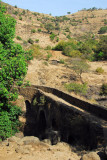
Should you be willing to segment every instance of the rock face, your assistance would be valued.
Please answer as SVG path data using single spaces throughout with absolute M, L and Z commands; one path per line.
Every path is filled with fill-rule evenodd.
M 91 152 L 82 156 L 81 160 L 101 160 L 99 156 L 98 156 L 96 152 Z

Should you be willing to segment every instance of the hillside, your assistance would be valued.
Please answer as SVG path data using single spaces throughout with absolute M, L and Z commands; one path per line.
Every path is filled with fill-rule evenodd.
M 42 14 L 44 13 L 31 12 L 28 10 L 24 10 L 16 7 L 15 5 L 14 7 L 7 4 L 5 4 L 7 7 L 7 13 L 9 14 L 17 20 L 16 29 L 16 35 L 15 42 L 19 43 L 26 47 L 28 47 L 32 42 L 28 43 L 29 38 L 34 41 L 34 43 L 40 44 L 39 45 L 43 48 L 44 48 L 50 45 L 50 46 L 54 46 L 59 40 L 66 40 L 73 37 L 77 39 L 80 39 L 86 37 L 88 38 L 90 36 L 93 38 L 98 39 L 99 35 L 98 32 L 100 28 L 107 25 L 107 10 L 101 10 L 103 9 L 97 10 L 83 10 L 73 14 L 65 15 L 67 16 L 54 17 L 50 15 Z M 51 30 L 46 30 L 46 24 L 51 24 L 50 29 Z M 53 32 L 55 34 L 51 40 L 50 38 L 51 32 Z
M 85 38 L 85 43 L 91 36 L 91 40 L 98 39 L 101 34 L 98 32 L 100 28 L 107 25 L 107 10 L 91 10 L 93 9 L 79 11 L 77 13 L 59 17 L 55 17 L 41 13 L 33 12 L 28 11 L 30 10 L 24 10 L 16 7 L 15 5 L 14 7 L 7 4 L 5 4 L 7 10 L 6 14 L 9 14 L 16 19 L 17 23 L 16 24 L 16 35 L 14 39 L 16 43 L 20 43 L 26 50 L 31 46 L 34 51 L 34 57 L 37 58 L 31 61 L 28 67 L 28 71 L 27 75 L 24 79 L 30 81 L 31 84 L 40 85 L 44 85 L 56 88 L 62 90 L 66 92 L 65 84 L 69 83 L 81 83 L 79 79 L 77 78 L 75 73 L 70 67 L 69 61 L 73 58 L 63 55 L 61 51 L 55 51 L 50 49 L 53 47 L 61 40 L 65 40 L 66 41 L 72 38 L 83 41 Z M 101 97 L 99 96 L 100 88 L 103 83 L 107 83 L 107 66 L 106 61 L 103 62 L 87 62 L 90 66 L 90 71 L 82 74 L 83 81 L 87 83 L 88 88 L 88 92 L 85 96 L 81 95 L 82 94 L 78 95 L 73 92 L 68 93 L 70 94 L 89 101 L 95 103 L 106 106 L 106 100 L 100 99 Z M 87 43 L 87 47 L 85 49 L 86 54 L 90 54 L 89 48 L 87 48 L 90 43 Z M 103 73 L 97 73 L 96 70 L 99 67 L 103 69 Z M 78 51 L 74 50 L 74 59 L 76 54 L 78 54 Z M 36 44 L 41 47 L 36 47 L 36 45 L 32 46 L 32 44 Z M 51 24 L 50 27 L 47 28 L 47 24 Z M 73 44 L 77 43 L 76 41 L 72 41 Z M 95 41 L 90 42 L 94 45 Z M 93 52 L 94 47 L 91 51 L 93 55 Z M 84 46 L 82 50 L 84 52 Z

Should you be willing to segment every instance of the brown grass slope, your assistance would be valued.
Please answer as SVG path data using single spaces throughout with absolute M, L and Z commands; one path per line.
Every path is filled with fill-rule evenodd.
M 17 42 L 21 44 L 26 47 L 27 47 L 31 44 L 27 42 L 30 37 L 34 42 L 35 43 L 37 43 L 44 48 L 49 45 L 52 46 L 53 46 L 57 43 L 58 39 L 61 40 L 66 40 L 70 37 L 78 38 L 78 39 L 82 37 L 83 36 L 90 35 L 90 34 L 94 36 L 96 38 L 100 37 L 99 36 L 98 32 L 101 27 L 107 25 L 107 24 L 104 23 L 105 19 L 107 22 L 107 10 L 86 10 L 80 11 L 74 14 L 66 15 L 67 16 L 54 17 L 50 15 L 34 12 L 28 11 L 30 10 L 25 10 L 12 6 L 5 4 L 7 8 L 7 13 L 9 14 L 17 20 L 16 29 L 16 38 L 18 35 L 21 39 L 22 40 L 17 40 L 19 39 L 15 38 L 15 42 Z M 54 39 L 55 40 L 50 40 L 50 35 L 45 28 L 45 24 L 48 24 L 46 23 L 50 23 L 54 26 L 54 30 L 52 32 L 56 35 Z M 35 33 L 31 33 L 32 29 L 36 30 L 35 31 Z

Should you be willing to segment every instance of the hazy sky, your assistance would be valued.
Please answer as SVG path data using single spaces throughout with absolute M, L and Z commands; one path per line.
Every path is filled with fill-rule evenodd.
M 74 13 L 81 9 L 86 8 L 88 8 L 86 9 L 94 7 L 101 8 L 105 8 L 103 9 L 107 8 L 107 0 L 1 0 L 4 2 L 14 6 L 17 5 L 19 8 L 28 9 L 31 11 L 35 11 L 36 12 L 49 14 L 50 12 L 53 16 L 57 16 L 66 15 L 68 11 L 69 12 Z

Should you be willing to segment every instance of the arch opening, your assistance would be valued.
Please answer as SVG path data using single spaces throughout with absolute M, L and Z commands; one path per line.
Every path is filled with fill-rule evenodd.
M 46 126 L 46 119 L 44 111 L 43 110 L 41 111 L 40 112 L 38 124 L 38 132 L 39 134 L 41 139 L 45 138 L 43 136 L 45 132 L 47 124 Z
M 25 101 L 26 107 L 26 114 L 28 114 L 31 110 L 31 105 L 29 101 L 27 100 Z

